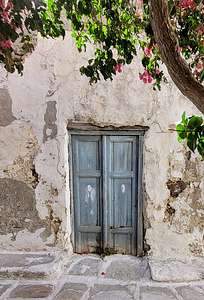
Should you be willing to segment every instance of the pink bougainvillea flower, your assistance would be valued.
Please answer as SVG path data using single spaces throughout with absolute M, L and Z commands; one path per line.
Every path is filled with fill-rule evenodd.
M 179 3 L 180 8 L 185 9 L 194 9 L 196 6 L 195 2 L 193 1 L 195 0 L 180 0 L 180 5 Z
M 5 8 L 4 0 L 0 0 L 0 8 L 3 9 Z
M 196 29 L 196 31 L 199 36 L 203 35 L 204 31 L 204 25 L 203 24 L 199 24 Z
M 3 49 L 8 49 L 12 48 L 13 43 L 12 42 L 11 40 L 1 40 L 0 43 L 0 47 Z
M 178 44 L 176 47 L 176 51 L 179 53 L 181 53 L 182 49 Z
M 3 22 L 8 23 L 12 22 L 11 21 L 10 11 L 13 7 L 13 2 L 10 0 L 7 3 L 5 7 L 5 1 L 1 0 L 0 1 L 0 8 L 2 9 L 2 13 L 1 11 L 0 16 L 3 21 Z
M 146 57 L 151 57 L 152 55 L 152 48 L 145 47 L 144 49 L 144 53 Z
M 156 73 L 158 76 L 161 72 L 157 67 L 156 72 Z
M 194 73 L 193 71 L 194 76 L 198 77 L 203 70 L 204 66 L 202 63 L 197 63 L 197 64 L 195 67 Z
M 4 10 L 5 8 L 5 10 L 9 10 L 13 8 L 13 1 L 11 0 L 6 1 L 4 0 L 0 0 L 0 8 Z
M 196 68 L 196 70 L 199 74 L 203 69 L 203 64 L 201 63 L 197 63 Z
M 119 63 L 115 65 L 114 69 L 117 74 L 117 72 L 121 73 L 123 71 L 122 64 Z
M 12 0 L 9 0 L 6 7 L 6 10 L 11 10 L 13 8 L 13 4 Z
M 11 21 L 10 15 L 8 11 L 4 10 L 1 15 L 1 17 L 5 23 L 10 23 L 10 19 Z
M 152 83 L 153 78 L 149 72 L 145 69 L 142 75 L 140 72 L 139 75 L 140 80 L 141 80 L 145 83 Z

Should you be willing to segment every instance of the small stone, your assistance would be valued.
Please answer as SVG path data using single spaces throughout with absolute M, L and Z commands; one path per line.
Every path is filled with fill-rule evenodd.
M 85 284 L 73 283 L 66 283 L 62 288 L 60 292 L 59 292 L 55 298 L 55 300 L 80 300 L 83 295 L 88 289 L 88 288 Z
M 140 300 L 177 300 L 177 299 L 168 288 L 154 287 L 142 287 L 140 290 Z
M 184 286 L 186 287 L 180 287 L 176 289 L 178 293 L 182 296 L 184 300 L 203 300 L 204 298 L 204 293 L 200 292 L 192 287 L 188 286 Z
M 45 285 L 38 284 L 34 285 L 20 285 L 15 288 L 11 293 L 9 297 L 12 298 L 20 298 L 24 299 L 37 298 L 45 298 L 51 295 L 51 294 L 53 290 L 53 286 L 51 285 Z

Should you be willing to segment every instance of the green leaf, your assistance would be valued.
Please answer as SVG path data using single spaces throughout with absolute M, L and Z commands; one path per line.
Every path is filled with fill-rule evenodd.
M 200 126 L 201 126 L 203 122 L 203 118 L 199 116 L 192 116 L 189 120 L 188 124 L 188 128 L 191 129 L 195 129 Z
M 194 133 L 188 133 L 187 140 L 187 145 L 190 149 L 190 150 L 194 152 L 197 146 L 197 139 L 198 135 L 197 134 L 193 132 Z
M 197 146 L 198 153 L 201 155 L 202 159 L 204 159 L 204 143 L 200 143 L 200 141 Z
M 176 129 L 178 132 L 182 132 L 185 131 L 185 126 L 181 123 L 180 123 L 176 125 Z
M 183 112 L 182 117 L 182 123 L 185 125 L 187 125 L 188 121 L 188 118 L 186 116 L 186 112 Z

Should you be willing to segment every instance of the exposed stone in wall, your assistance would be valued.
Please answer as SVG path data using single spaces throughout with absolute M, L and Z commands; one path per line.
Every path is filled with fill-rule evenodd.
M 199 256 L 204 254 L 204 204 L 202 196 L 201 185 L 202 180 L 203 182 L 203 169 L 200 169 L 199 164 L 199 159 L 197 155 L 193 157 L 189 151 L 183 151 L 183 163 L 182 178 L 177 180 L 174 178 L 167 182 L 167 186 L 170 192 L 170 196 L 167 202 L 165 213 L 164 222 L 166 222 L 171 226 L 171 230 L 181 234 L 181 233 L 192 234 L 194 235 L 194 241 L 189 243 L 189 249 L 192 255 Z M 177 163 L 175 159 L 170 161 L 170 168 L 174 170 Z
M 4 88 L 0 88 L 0 127 L 2 126 L 6 126 L 13 122 L 16 118 L 13 116 L 12 111 L 12 100 L 8 92 L 8 90 Z
M 166 222 L 170 224 L 172 224 L 173 218 L 175 214 L 175 209 L 172 207 L 171 207 L 170 203 L 167 203 L 165 213 L 164 222 Z
M 57 127 L 56 122 L 57 118 L 56 114 L 57 115 L 56 101 L 49 101 L 45 104 L 47 105 L 46 110 L 44 117 L 45 124 L 43 130 L 43 142 L 46 142 L 49 138 L 49 140 L 55 138 L 57 135 Z
M 35 232 L 39 228 L 47 226 L 46 222 L 40 219 L 36 207 L 35 194 L 33 189 L 24 183 L 23 182 L 8 178 L 0 178 L 0 229 L 0 233 L 4 235 L 9 233 L 13 233 L 13 238 L 15 241 L 16 234 L 20 231 L 26 229 L 31 232 Z
M 186 183 L 180 179 L 175 179 L 171 180 L 168 180 L 167 185 L 167 186 L 170 191 L 170 195 L 175 198 L 179 196 L 179 194 L 183 192 L 184 191 L 186 187 Z
M 54 241 L 54 245 L 56 245 L 58 240 L 58 235 L 60 231 L 60 227 L 62 222 L 58 217 L 54 215 L 54 212 L 51 206 L 52 205 L 48 205 L 49 212 L 49 216 L 50 228 L 54 234 L 55 239 Z
M 196 242 L 193 242 L 189 244 L 189 249 L 191 253 L 195 256 L 202 256 L 203 254 L 204 249 L 202 248 L 204 248 L 203 244 L 204 243 L 204 239 L 203 238 L 203 243 Z
M 21 181 L 26 183 L 30 186 L 34 188 L 37 186 L 38 182 L 38 175 L 35 170 L 35 166 L 33 160 L 33 158 L 29 157 L 25 157 L 23 158 L 19 156 L 19 157 L 15 159 L 13 165 L 11 165 L 4 169 L 3 171 L 6 177 L 14 178 Z
M 5 177 L 15 179 L 19 181 L 25 182 L 29 187 L 36 188 L 37 185 L 39 180 L 38 175 L 35 169 L 35 165 L 34 160 L 39 150 L 39 147 L 38 142 L 35 136 L 34 137 L 32 133 L 31 132 L 24 146 L 25 147 L 23 155 L 16 152 L 17 156 L 14 160 L 13 163 L 4 168 L 3 171 Z M 23 149 L 23 144 L 22 147 Z

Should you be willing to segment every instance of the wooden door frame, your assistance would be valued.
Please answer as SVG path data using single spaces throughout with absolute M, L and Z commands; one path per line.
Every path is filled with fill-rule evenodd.
M 101 127 L 85 123 L 70 123 L 67 128 L 68 132 L 68 153 L 69 173 L 70 195 L 70 207 L 71 229 L 71 244 L 72 242 L 74 252 L 76 251 L 75 230 L 74 204 L 73 181 L 73 164 L 72 141 L 72 135 L 98 135 L 102 136 L 107 135 L 131 135 L 139 137 L 139 142 L 138 176 L 138 189 L 137 193 L 138 199 L 136 213 L 137 211 L 136 222 L 137 231 L 136 234 L 136 250 L 137 256 L 144 256 L 144 232 L 143 209 L 143 202 L 144 204 L 143 195 L 143 163 L 144 139 L 145 133 L 149 128 L 145 126 L 127 126 L 115 127 L 109 126 L 105 127 Z

